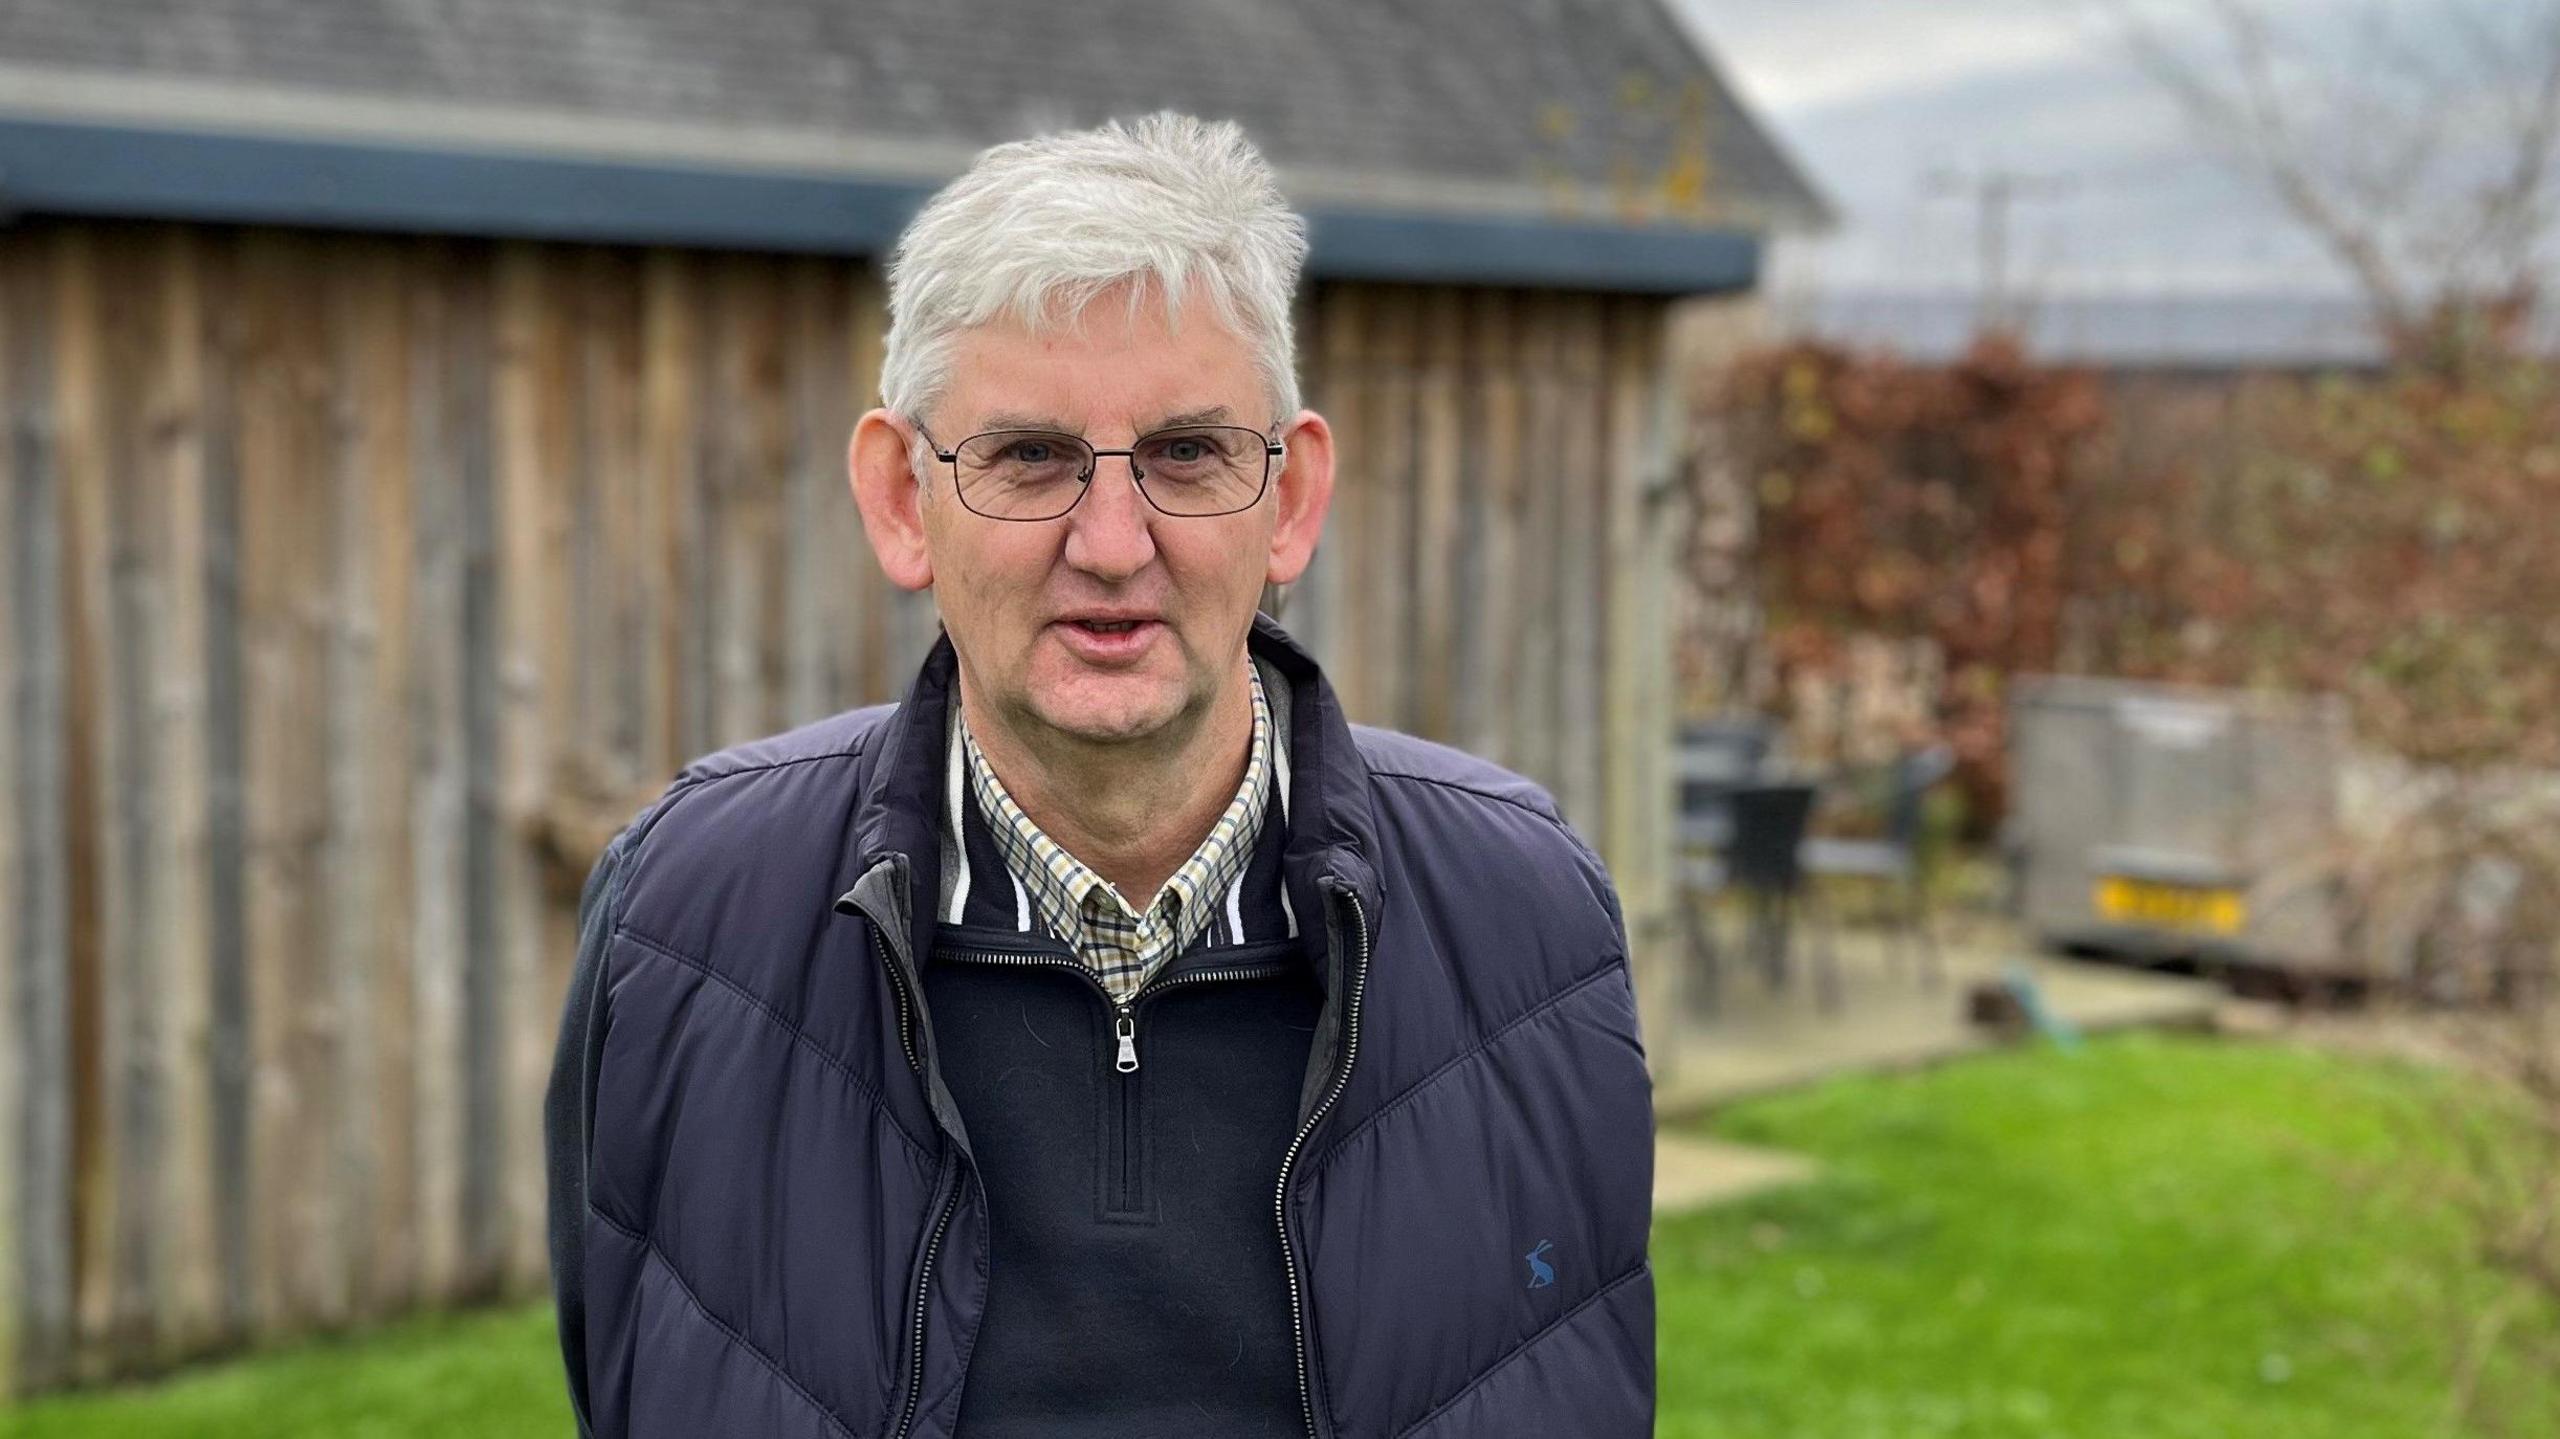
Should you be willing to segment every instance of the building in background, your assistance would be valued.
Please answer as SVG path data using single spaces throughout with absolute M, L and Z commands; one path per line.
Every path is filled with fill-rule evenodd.
M 1822 223 L 1822 207 L 1656 0 L 1058 6 L 1015 1 L 397 5 L 320 0 L 20 0 L 0 20 L 0 736 L 0 1027 L 0 1395 L 155 1369 L 194 1355 L 430 1305 L 544 1292 L 540 1103 L 584 868 L 598 839 L 698 753 L 890 697 L 935 636 L 931 604 L 879 576 L 841 478 L 849 424 L 876 399 L 883 253 L 920 201 L 989 142 L 1166 106 L 1242 120 L 1314 223 L 1300 345 L 1310 401 L 1337 426 L 1343 484 L 1310 575 L 1268 604 L 1332 667 L 1354 717 L 1461 743 L 1545 781 L 1618 874 L 1648 987 L 1669 947 L 1665 498 L 1675 487 L 1663 320 L 1673 298 L 1751 288 L 1770 231 Z

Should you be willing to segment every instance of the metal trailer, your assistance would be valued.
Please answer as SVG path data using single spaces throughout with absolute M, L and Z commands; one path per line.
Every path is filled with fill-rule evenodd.
M 2345 704 L 2336 696 L 2294 696 L 2088 677 L 2034 676 L 2013 680 L 2009 693 L 2010 816 L 2003 830 L 2020 916 L 2039 941 L 2050 947 L 2109 953 L 2155 962 L 2180 959 L 2318 975 L 2340 974 L 2340 917 L 2334 864 L 2348 732 Z

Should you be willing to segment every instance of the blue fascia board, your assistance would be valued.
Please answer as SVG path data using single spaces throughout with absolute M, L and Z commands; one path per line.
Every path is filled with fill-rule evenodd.
M 680 164 L 645 164 L 554 155 L 414 148 L 388 144 L 0 118 L 0 215 L 46 213 L 853 255 L 883 255 L 935 187 L 919 182 Z M 1466 283 L 1662 294 L 1708 293 L 1747 288 L 1757 280 L 1761 242 L 1750 233 L 1490 217 L 1458 217 L 1310 208 L 1310 273 L 1321 278 L 1428 283 Z
M 1310 209 L 1310 270 L 1326 278 L 1417 283 L 1455 283 L 1669 295 L 1720 293 L 1751 288 L 1758 281 L 1761 239 L 1747 232 L 1655 227 L 1623 227 L 1550 220 L 1340 212 Z
M 927 186 L 745 170 L 636 164 L 541 155 L 433 150 L 389 145 L 0 119 L 0 208 L 9 211 L 591 241 L 859 254 L 883 251 L 931 191 Z

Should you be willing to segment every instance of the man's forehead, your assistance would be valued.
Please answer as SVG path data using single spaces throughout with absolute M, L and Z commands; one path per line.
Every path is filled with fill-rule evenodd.
M 1097 422 L 1092 417 L 1066 414 L 1046 409 L 1001 406 L 976 413 L 973 428 L 980 430 L 1011 429 L 1045 429 L 1082 435 L 1087 427 Z M 1234 407 L 1222 403 L 1190 408 L 1145 411 L 1124 416 L 1103 416 L 1101 423 L 1123 420 L 1132 430 L 1141 433 L 1177 426 L 1242 423 Z
M 1010 315 L 959 332 L 949 357 L 951 382 L 943 397 L 951 429 L 1046 429 L 1086 436 L 1103 433 L 1142 434 L 1179 425 L 1214 424 L 1260 425 L 1271 417 L 1247 413 L 1263 407 L 1262 386 L 1249 347 L 1202 301 L 1187 307 L 1180 325 L 1170 325 L 1162 311 L 1142 303 L 1132 313 L 1098 298 L 1064 323 L 1032 329 Z

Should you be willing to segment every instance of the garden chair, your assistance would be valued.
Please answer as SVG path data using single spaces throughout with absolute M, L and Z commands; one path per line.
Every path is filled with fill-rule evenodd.
M 1929 910 L 1917 850 L 1927 792 L 1954 769 L 1953 751 L 1942 744 L 1907 750 L 1889 766 L 1883 835 L 1872 838 L 1813 837 L 1804 843 L 1803 866 L 1813 877 L 1856 877 L 1878 881 L 1900 901 L 1900 914 L 1883 913 L 1895 953 L 1913 952 L 1923 987 L 1934 991 L 1943 983 L 1943 964 L 1929 921 Z
M 1745 896 L 1750 908 L 1749 954 L 1758 961 L 1772 989 L 1785 987 L 1792 946 L 1793 916 L 1799 903 L 1813 900 L 1804 863 L 1805 833 L 1817 791 L 1811 782 L 1778 781 L 1744 784 L 1729 791 L 1733 829 L 1725 865 L 1724 881 Z M 1816 942 L 1814 973 L 1818 1008 L 1831 1013 L 1840 1007 L 1841 995 L 1836 953 L 1826 924 Z

